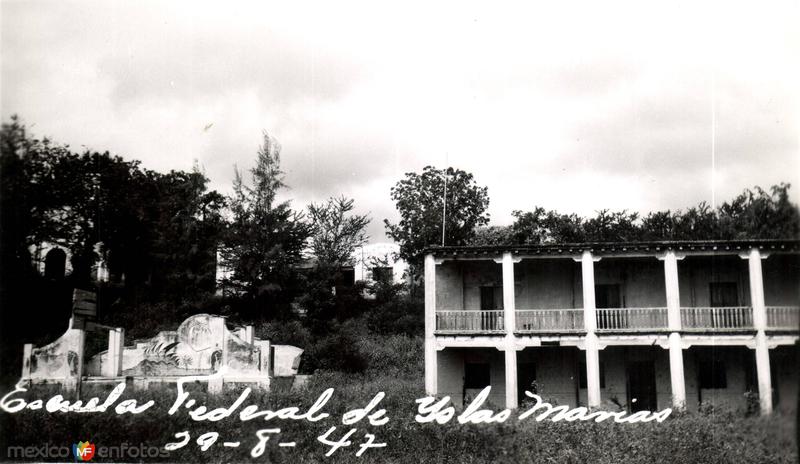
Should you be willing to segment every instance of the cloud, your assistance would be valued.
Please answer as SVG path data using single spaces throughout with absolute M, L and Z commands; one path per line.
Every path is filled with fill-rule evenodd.
M 33 1 L 3 3 L 1 117 L 19 113 L 37 132 L 78 148 L 85 146 L 139 159 L 152 170 L 189 169 L 196 160 L 204 167 L 213 187 L 228 192 L 235 167 L 250 168 L 265 129 L 283 145 L 283 164 L 296 208 L 338 194 L 352 196 L 361 212 L 371 211 L 373 241 L 383 240 L 382 218 L 395 216 L 388 189 L 407 172 L 448 163 L 474 173 L 478 183 L 489 187 L 493 223 L 509 223 L 511 211 L 538 205 L 586 214 L 605 208 L 639 210 L 674 209 L 731 197 L 746 187 L 789 181 L 800 187 L 800 157 L 798 153 L 798 32 L 793 22 L 798 6 L 788 1 L 758 6 L 696 2 L 645 5 L 635 2 L 533 4 L 513 3 L 406 4 L 387 8 L 367 2 L 220 5 L 212 2 L 155 2 Z

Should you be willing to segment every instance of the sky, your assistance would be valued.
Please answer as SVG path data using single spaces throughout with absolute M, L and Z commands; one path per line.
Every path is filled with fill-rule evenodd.
M 235 165 L 244 170 L 252 167 L 265 130 L 280 142 L 288 189 L 283 195 L 298 209 L 338 194 L 353 198 L 358 211 L 373 218 L 368 231 L 372 242 L 386 241 L 382 219 L 397 220 L 389 189 L 408 172 L 420 172 L 425 165 L 452 166 L 471 172 L 489 190 L 492 225 L 511 224 L 513 210 L 531 210 L 535 206 L 592 216 L 599 209 L 639 211 L 686 208 L 702 201 L 716 205 L 753 186 L 792 182 L 794 202 L 800 197 L 799 2 L 468 2 L 392 2 L 199 2 L 0 0 L 0 115 L 4 122 L 17 113 L 36 136 L 46 136 L 75 150 L 109 151 L 159 171 L 188 170 L 198 162 L 217 190 L 229 194 Z

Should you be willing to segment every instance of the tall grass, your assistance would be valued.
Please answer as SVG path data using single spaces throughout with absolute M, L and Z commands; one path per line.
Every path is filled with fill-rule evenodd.
M 366 359 L 365 371 L 356 374 L 333 371 L 318 371 L 305 388 L 298 390 L 275 388 L 269 392 L 254 391 L 243 405 L 253 404 L 270 411 L 295 405 L 305 412 L 327 387 L 336 391 L 324 410 L 331 416 L 316 423 L 276 419 L 241 422 L 238 413 L 219 422 L 195 422 L 184 409 L 173 415 L 166 414 L 176 397 L 175 386 L 156 387 L 145 391 L 127 390 L 123 398 L 136 398 L 141 403 L 152 399 L 157 405 L 140 415 L 107 413 L 77 414 L 48 413 L 42 410 L 0 414 L 0 452 L 5 460 L 7 447 L 49 443 L 60 446 L 88 440 L 99 446 L 144 444 L 161 447 L 176 440 L 174 434 L 188 430 L 191 440 L 187 445 L 164 456 L 145 461 L 180 462 L 285 462 L 290 463 L 343 462 L 454 463 L 501 462 L 698 463 L 797 463 L 794 417 L 779 414 L 768 418 L 748 417 L 733 411 L 676 414 L 662 423 L 647 424 L 518 422 L 513 415 L 507 423 L 486 425 L 459 425 L 455 420 L 443 425 L 417 424 L 415 399 L 425 396 L 422 381 L 422 339 L 398 335 L 385 337 L 364 337 L 357 342 L 356 350 Z M 378 407 L 386 409 L 390 421 L 384 426 L 370 426 L 366 420 L 351 426 L 342 425 L 341 418 L 346 411 L 365 406 L 379 391 L 387 394 Z M 229 407 L 238 397 L 241 387 L 211 397 L 200 384 L 189 386 L 194 400 L 209 407 Z M 352 444 L 325 458 L 329 448 L 317 439 L 333 426 L 337 427 L 331 438 L 339 439 L 352 427 L 358 429 L 350 438 Z M 249 454 L 257 442 L 256 431 L 274 426 L 282 430 L 267 443 L 264 454 L 256 459 Z M 376 443 L 387 443 L 385 448 L 367 450 L 359 459 L 355 455 L 367 432 L 375 435 Z M 204 453 L 195 441 L 206 432 L 219 432 L 219 440 Z M 50 398 L 54 389 L 36 388 L 25 395 L 29 398 Z M 96 395 L 103 399 L 111 387 L 85 388 L 84 397 Z M 225 442 L 242 442 L 238 449 L 221 446 Z M 294 448 L 277 446 L 279 442 L 297 442 Z

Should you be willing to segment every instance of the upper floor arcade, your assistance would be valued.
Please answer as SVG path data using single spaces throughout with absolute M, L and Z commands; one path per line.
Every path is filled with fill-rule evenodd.
M 426 285 L 434 288 L 426 293 L 426 329 L 438 337 L 462 335 L 479 336 L 504 335 L 581 335 L 589 331 L 599 334 L 645 334 L 677 332 L 696 334 L 754 334 L 762 324 L 764 331 L 781 334 L 797 332 L 800 325 L 800 240 L 750 240 L 743 241 L 669 242 L 488 247 L 442 247 L 429 249 L 426 260 Z

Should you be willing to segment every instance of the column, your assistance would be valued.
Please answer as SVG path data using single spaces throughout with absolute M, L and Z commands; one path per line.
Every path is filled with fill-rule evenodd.
M 22 376 L 21 374 L 21 379 L 29 379 L 31 374 L 31 361 L 33 345 L 31 344 L 24 344 L 23 351 Z
M 756 367 L 759 391 L 760 409 L 764 416 L 772 413 L 772 391 L 769 355 L 769 349 L 767 344 L 766 333 L 767 320 L 763 285 L 762 260 L 768 256 L 761 256 L 760 249 L 752 248 L 747 256 L 749 267 L 749 277 L 754 329 L 756 330 L 755 347 Z
M 82 328 L 74 328 L 69 331 L 74 331 L 70 338 L 70 345 L 77 355 L 74 360 L 74 365 L 75 375 L 72 374 L 73 365 L 69 362 L 64 362 L 64 382 L 63 387 L 66 392 L 80 394 L 81 383 L 83 374 L 83 369 L 85 349 L 85 339 L 86 333 L 84 328 L 85 324 L 81 322 L 77 325 Z
M 103 375 L 109 377 L 117 377 L 121 375 L 124 344 L 124 329 L 120 328 L 109 329 L 109 338 L 107 356 L 107 362 L 104 366 L 104 370 Z
M 664 264 L 666 299 L 668 315 L 668 326 L 670 331 L 669 340 L 669 351 L 672 397 L 673 407 L 677 409 L 685 409 L 686 397 L 683 357 L 683 350 L 680 332 L 681 324 L 679 284 L 678 265 L 678 257 L 674 251 L 668 251 L 663 258 Z
M 516 319 L 515 308 L 514 263 L 514 259 L 511 253 L 504 253 L 502 259 L 503 296 L 505 329 L 506 333 L 504 342 L 505 348 L 505 374 L 506 396 L 506 408 L 515 410 L 518 406 L 517 377 L 517 353 L 514 341 L 514 335 Z
M 225 317 L 220 316 L 210 317 L 210 324 L 211 333 L 219 337 L 214 347 L 221 350 L 221 357 L 218 369 L 214 372 L 215 376 L 208 380 L 208 393 L 219 393 L 223 392 L 224 380 L 222 376 L 226 370 L 227 362 L 227 344 L 226 335 L 227 329 L 225 321 Z
M 245 325 L 244 336 L 244 340 L 251 345 L 253 345 L 255 340 L 254 335 L 254 327 L 251 325 L 247 325 L 246 327 Z
M 426 394 L 433 396 L 437 394 L 438 389 L 437 382 L 437 353 L 434 334 L 436 323 L 436 264 L 434 256 L 431 253 L 425 256 L 424 264 L 425 294 L 425 386 Z
M 674 409 L 685 409 L 686 403 L 686 395 L 684 374 L 683 349 L 681 338 L 679 332 L 672 332 L 669 336 L 669 348 L 670 372 L 672 395 L 672 401 Z
M 596 322 L 594 276 L 593 268 L 595 260 L 600 260 L 593 257 L 589 250 L 583 252 L 581 259 L 583 302 L 585 328 L 587 333 L 585 340 L 586 358 L 587 398 L 589 408 L 601 406 L 600 385 L 599 350 L 599 341 L 595 333 L 597 326 Z

